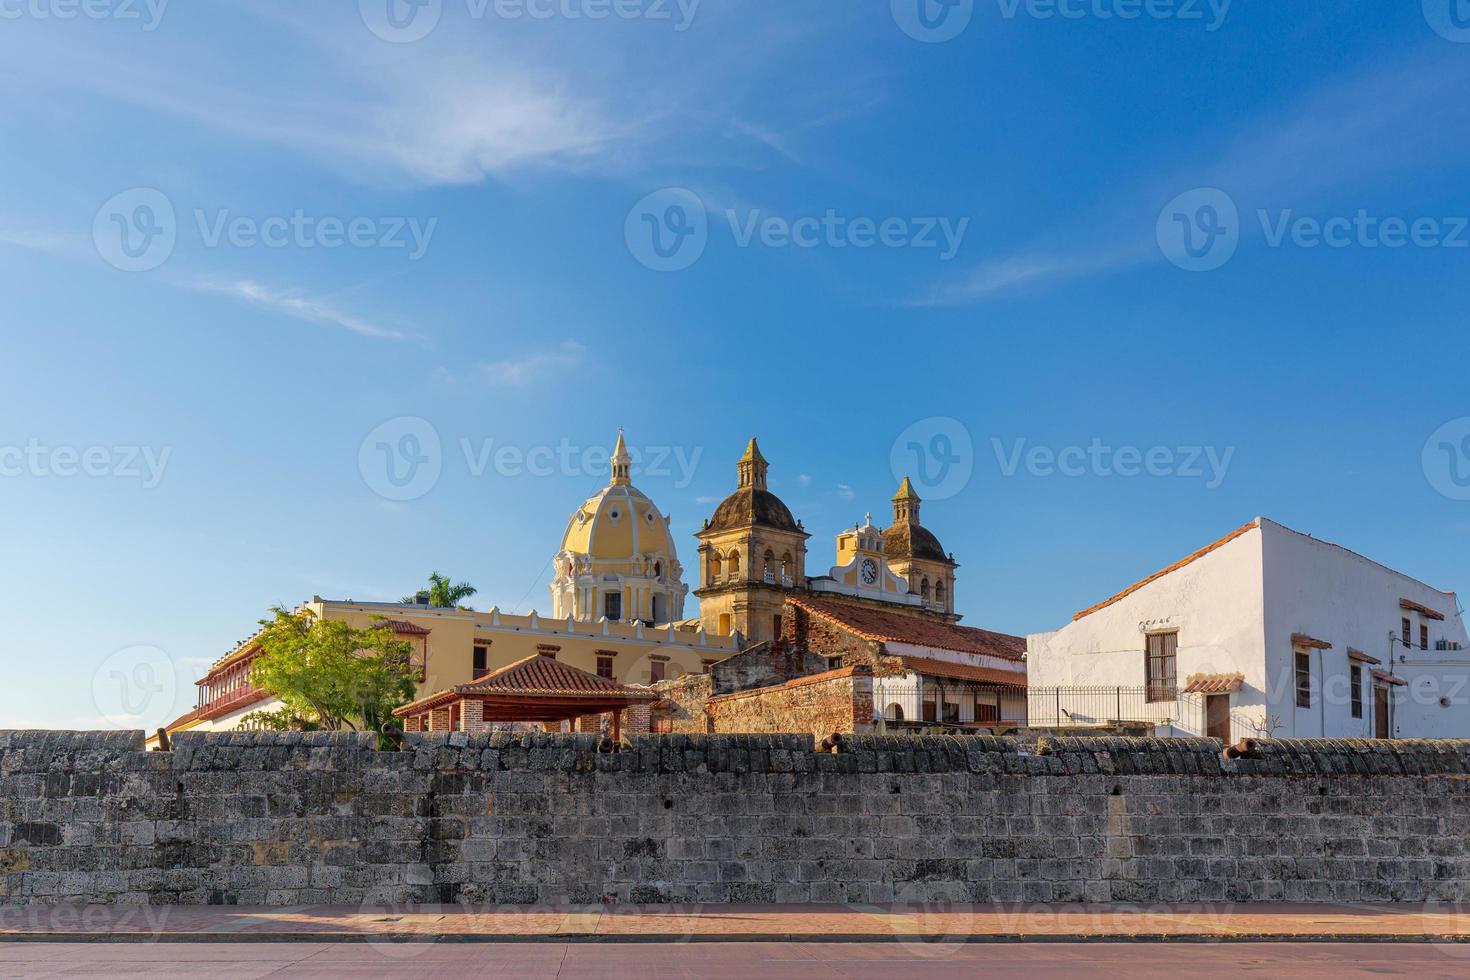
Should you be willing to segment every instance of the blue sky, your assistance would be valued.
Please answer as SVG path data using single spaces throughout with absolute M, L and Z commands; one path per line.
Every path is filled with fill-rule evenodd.
M 698 524 L 730 488 L 744 440 L 758 433 L 778 492 L 812 532 L 810 569 L 831 564 L 834 532 L 870 511 L 881 521 L 912 443 L 928 452 L 925 521 L 962 563 L 956 597 L 969 625 L 1037 632 L 1259 514 L 1345 545 L 1448 590 L 1470 588 L 1464 365 L 1470 33 L 1444 3 L 1162 3 L 1130 20 L 1128 0 L 1065 5 L 986 0 L 928 9 L 928 40 L 914 1 L 632 2 L 597 20 L 597 0 L 535 8 L 451 0 L 415 12 L 439 19 L 422 39 L 407 41 L 383 0 L 355 4 L 126 2 L 73 18 L 55 0 L 0 3 L 0 339 L 0 491 L 1 725 L 156 724 L 192 703 L 192 681 L 273 605 L 311 597 L 398 598 L 436 569 L 478 584 L 480 607 L 546 608 L 547 564 L 571 510 L 605 481 L 598 458 L 620 425 L 656 466 L 637 481 L 672 517 L 688 565 Z M 399 490 L 372 469 L 378 442 L 434 459 L 421 484 Z M 153 665 L 156 696 L 123 708 L 109 700 L 110 677 Z M 658 272 L 652 230 L 692 245 Z M 493 454 L 553 449 L 551 471 Z M 1393 219 L 1417 234 L 1391 248 Z

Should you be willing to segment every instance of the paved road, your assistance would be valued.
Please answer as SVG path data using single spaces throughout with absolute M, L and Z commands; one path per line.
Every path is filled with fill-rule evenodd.
M 1060 943 L 937 946 L 845 943 L 736 943 L 654 944 L 568 943 L 383 945 L 371 943 L 244 943 L 76 944 L 0 943 L 0 977 L 95 976 L 120 979 L 194 975 L 212 980 L 266 977 L 361 978 L 383 976 L 440 980 L 574 978 L 761 978 L 862 978 L 910 980 L 986 975 L 1032 978 L 1072 978 L 1107 975 L 1135 978 L 1241 975 L 1304 980 L 1363 976 L 1470 977 L 1470 946 L 1367 944 L 1082 944 Z

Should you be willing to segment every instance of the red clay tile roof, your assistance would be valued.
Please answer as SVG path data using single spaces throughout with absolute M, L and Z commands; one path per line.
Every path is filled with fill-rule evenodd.
M 1201 549 L 1138 582 L 1113 596 L 1073 615 L 1073 622 L 1117 602 L 1154 581 L 1180 569 L 1214 551 L 1244 534 L 1260 526 L 1258 518 Z
M 457 686 L 454 690 L 459 693 L 514 693 L 579 696 L 589 694 L 616 694 L 628 690 L 617 682 L 568 665 L 553 658 L 537 654 L 494 671 L 471 683 Z
M 1244 683 L 1244 675 L 1237 673 L 1232 674 L 1198 674 L 1190 676 L 1182 693 L 1189 694 L 1233 694 L 1242 690 Z
M 402 716 L 478 695 L 492 697 L 559 698 L 633 702 L 659 700 L 653 692 L 631 688 L 548 657 L 537 654 L 496 670 L 477 680 L 426 696 L 395 710 L 395 715 Z
M 905 656 L 900 658 L 908 669 L 918 674 L 975 683 L 1019 687 L 1027 687 L 1027 676 L 1025 671 L 1011 671 L 927 658 Z
M 429 635 L 430 630 L 417 624 L 407 621 L 390 619 L 374 622 L 371 628 L 391 628 L 396 634 L 415 635 Z
M 908 613 L 878 609 L 868 606 L 828 599 L 788 596 L 788 602 L 866 639 L 889 642 L 899 642 L 1021 661 L 1026 651 L 1025 638 L 935 620 Z

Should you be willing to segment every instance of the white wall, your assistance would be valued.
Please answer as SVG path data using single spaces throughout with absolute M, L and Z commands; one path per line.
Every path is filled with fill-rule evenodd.
M 1305 535 L 1270 521 L 1262 521 L 1266 605 L 1265 632 L 1272 710 L 1283 722 L 1277 734 L 1290 737 L 1371 737 L 1373 733 L 1372 669 L 1389 670 L 1410 682 L 1409 688 L 1393 687 L 1393 736 L 1397 737 L 1470 737 L 1470 650 L 1434 651 L 1435 642 L 1444 638 L 1470 647 L 1455 595 L 1440 591 L 1346 549 Z M 1295 707 L 1293 633 L 1302 633 L 1332 644 L 1330 650 L 1312 650 L 1313 703 L 1311 708 Z M 1384 662 L 1381 668 L 1366 667 L 1363 718 L 1352 718 L 1347 649 L 1351 647 Z M 1400 608 L 1400 599 L 1408 599 L 1447 615 L 1442 622 Z M 1397 641 L 1402 616 L 1409 617 L 1414 648 L 1407 650 Z M 1421 622 L 1429 627 L 1430 650 L 1417 649 Z M 1449 707 L 1441 706 L 1441 697 L 1450 699 Z
M 1144 688 L 1146 681 L 1145 654 L 1147 632 L 1178 630 L 1177 671 L 1180 688 L 1190 674 L 1240 673 L 1245 676 L 1244 689 L 1231 700 L 1235 713 L 1245 719 L 1262 716 L 1266 689 L 1260 530 L 1255 527 L 1179 569 L 1054 632 L 1028 636 L 1028 674 L 1030 687 L 1107 687 Z

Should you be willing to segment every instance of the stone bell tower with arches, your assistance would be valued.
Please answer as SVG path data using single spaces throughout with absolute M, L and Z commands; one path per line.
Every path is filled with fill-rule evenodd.
M 806 588 L 806 542 L 809 536 L 784 503 L 768 489 L 768 465 L 754 437 L 737 464 L 737 489 L 718 506 L 695 537 L 700 541 L 698 584 L 694 594 L 700 599 L 700 620 L 705 631 L 722 636 L 738 630 L 750 644 L 774 640 L 779 633 L 781 616 L 788 591 Z

